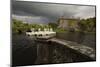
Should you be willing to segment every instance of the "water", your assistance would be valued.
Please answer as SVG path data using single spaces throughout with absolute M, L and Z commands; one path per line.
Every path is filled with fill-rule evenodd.
M 35 42 L 33 37 L 26 36 L 25 34 L 15 35 L 14 33 L 12 36 L 12 62 L 13 66 L 17 66 L 30 65 L 48 64 L 61 63 L 65 63 L 80 62 L 90 61 L 92 60 L 88 57 L 74 51 L 70 49 L 60 45 L 61 44 L 51 43 L 47 43 Z M 95 35 L 93 34 L 88 34 L 72 33 L 59 33 L 58 35 L 57 33 L 57 38 L 65 39 L 66 40 L 73 41 L 75 42 L 84 44 L 95 49 Z
M 12 38 L 12 63 L 14 66 L 19 65 L 31 65 L 35 62 L 37 54 L 36 51 L 37 53 L 37 48 L 35 43 L 34 43 L 33 39 L 28 37 L 29 36 L 21 35 L 13 35 Z
M 77 43 L 85 45 L 90 47 L 94 49 L 96 49 L 96 37 L 95 33 L 80 33 L 70 32 L 66 32 L 64 33 L 57 33 L 57 38 L 58 38 L 70 41 L 77 42 Z

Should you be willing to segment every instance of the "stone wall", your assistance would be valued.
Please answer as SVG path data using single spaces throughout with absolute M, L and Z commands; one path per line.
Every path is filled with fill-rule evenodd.
M 62 28 L 62 29 L 70 31 L 71 30 L 77 31 L 78 29 L 78 19 L 72 19 L 60 18 L 58 22 L 59 26 L 58 24 L 58 28 Z

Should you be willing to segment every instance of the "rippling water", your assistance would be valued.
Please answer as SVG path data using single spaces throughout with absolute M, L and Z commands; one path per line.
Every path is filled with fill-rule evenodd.
M 90 58 L 85 56 L 73 51 L 70 49 L 55 43 L 43 43 L 35 42 L 33 37 L 30 37 L 23 34 L 17 35 L 13 34 L 12 37 L 12 64 L 15 66 L 29 65 L 44 64 L 60 63 L 78 62 L 88 61 L 92 61 L 91 60 Z M 90 47 L 95 48 L 95 35 L 93 34 L 87 34 L 71 33 L 59 33 L 58 35 L 57 33 L 57 38 L 65 39 L 66 40 L 73 41 L 79 43 L 81 43 Z

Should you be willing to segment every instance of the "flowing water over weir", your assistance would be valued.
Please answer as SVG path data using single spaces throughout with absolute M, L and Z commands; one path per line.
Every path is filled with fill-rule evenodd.
M 62 40 L 57 39 L 53 39 L 46 41 L 42 42 L 34 41 L 35 40 L 31 37 L 30 37 L 23 35 L 14 35 L 12 41 L 13 39 L 12 43 L 13 41 L 12 45 L 13 43 L 12 49 L 13 47 L 12 52 L 12 62 L 13 66 L 17 66 L 30 65 L 46 64 L 64 63 L 80 62 L 93 61 L 95 61 L 95 51 L 90 49 L 91 48 L 87 48 L 85 49 L 89 49 L 91 50 L 87 50 L 87 51 L 83 49 L 83 53 L 81 49 L 79 46 L 79 43 L 78 46 L 76 42 L 76 44 L 74 44 L 75 45 L 77 46 L 73 46 L 73 44 L 73 42 L 67 41 L 66 42 Z M 67 44 L 63 44 L 67 42 L 69 44 L 65 45 Z M 80 49 L 78 49 L 76 48 L 80 48 Z M 71 46 L 68 46 L 69 45 Z M 77 49 L 74 49 L 75 48 Z M 88 53 L 90 54 L 87 54 Z
M 84 45 L 83 49 L 82 46 L 78 44 L 76 44 L 76 45 L 70 42 L 70 44 L 69 42 L 67 46 L 65 41 L 64 43 L 60 38 L 60 40 L 56 39 L 52 39 L 46 42 L 40 42 L 40 45 L 38 41 L 37 55 L 37 59 L 38 58 L 36 62 L 36 64 L 40 64 L 53 63 L 67 63 L 71 62 L 69 63 L 74 62 L 82 62 L 95 60 L 95 52 L 92 48 L 86 47 Z M 48 42 L 48 46 L 47 44 Z M 58 42 L 59 41 L 61 42 Z

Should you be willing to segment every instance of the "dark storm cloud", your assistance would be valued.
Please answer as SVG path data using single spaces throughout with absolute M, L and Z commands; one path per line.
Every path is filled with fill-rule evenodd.
M 94 17 L 95 15 L 95 7 L 93 6 L 81 6 L 77 5 L 79 6 L 75 5 L 70 5 L 58 4 L 54 4 L 44 3 L 34 2 L 20 1 L 13 1 L 12 6 L 12 11 L 14 16 L 18 16 L 22 17 L 27 16 L 31 16 L 31 19 L 34 21 L 32 18 L 36 18 L 35 17 L 39 18 L 40 22 L 41 20 L 44 21 L 48 22 L 46 21 L 50 22 L 48 21 L 54 21 L 61 16 L 68 17 L 66 18 L 77 17 L 83 18 Z

